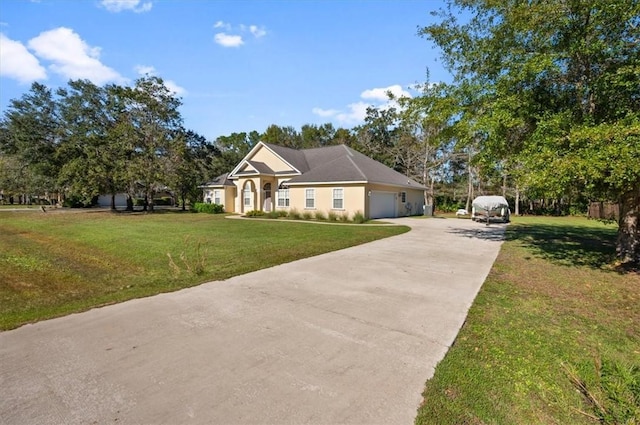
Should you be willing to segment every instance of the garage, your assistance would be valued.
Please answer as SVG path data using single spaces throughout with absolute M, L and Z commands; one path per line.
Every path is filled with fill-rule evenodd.
M 396 205 L 396 194 L 393 192 L 372 191 L 370 199 L 369 216 L 371 218 L 384 218 L 395 217 L 397 216 Z

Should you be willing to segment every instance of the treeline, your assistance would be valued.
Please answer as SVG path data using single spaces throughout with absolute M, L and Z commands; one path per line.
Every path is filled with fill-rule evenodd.
M 473 158 L 456 142 L 454 133 L 443 129 L 449 125 L 455 109 L 439 110 L 432 105 L 425 109 L 427 99 L 442 99 L 442 88 L 430 87 L 419 99 L 396 99 L 395 107 L 381 109 L 369 108 L 364 124 L 351 129 L 335 128 L 332 124 L 304 125 L 298 130 L 290 126 L 271 125 L 263 132 L 253 131 L 235 133 L 212 140 L 184 127 L 180 110 L 181 100 L 172 94 L 160 78 L 147 76 L 137 80 L 133 86 L 106 85 L 98 86 L 86 80 L 73 80 L 55 92 L 40 83 L 33 83 L 29 91 L 11 102 L 0 123 L 0 188 L 4 202 L 30 203 L 37 199 L 46 202 L 64 202 L 70 205 L 91 205 L 99 195 L 112 195 L 111 207 L 115 209 L 115 194 L 126 193 L 130 210 L 136 197 L 143 196 L 145 209 L 153 210 L 155 194 L 169 191 L 183 206 L 188 202 L 195 203 L 201 196 L 199 185 L 233 168 L 260 141 L 297 149 L 313 148 L 339 144 L 345 144 L 428 186 L 427 203 L 432 204 L 436 187 L 462 186 L 465 190 L 452 198 L 461 204 L 476 192 L 497 190 L 493 181 L 502 181 L 492 167 L 481 175 L 477 165 L 470 167 L 468 161 Z
M 61 203 L 64 198 L 70 204 L 89 205 L 100 195 L 112 194 L 112 209 L 116 193 L 127 193 L 129 208 L 133 207 L 134 197 L 143 194 L 146 209 L 153 210 L 156 193 L 169 191 L 185 205 L 187 201 L 196 202 L 202 194 L 197 186 L 233 168 L 259 140 L 296 148 L 308 148 L 342 143 L 353 144 L 351 130 L 335 129 L 331 124 L 303 126 L 300 133 L 291 127 L 270 126 L 263 134 L 256 131 L 236 133 L 209 141 L 206 137 L 184 127 L 180 111 L 181 101 L 164 84 L 161 78 L 148 76 L 137 80 L 132 87 L 115 85 L 98 86 L 87 80 L 74 80 L 54 92 L 40 83 L 33 83 L 29 91 L 11 102 L 0 122 L 0 193 L 4 202 L 32 203 L 35 199 Z

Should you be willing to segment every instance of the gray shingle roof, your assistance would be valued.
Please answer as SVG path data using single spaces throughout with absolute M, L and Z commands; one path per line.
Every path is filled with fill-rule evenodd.
M 283 159 L 302 173 L 304 173 L 310 170 L 304 151 L 285 147 L 272 144 L 265 143 L 263 144 L 273 151 Z
M 275 174 L 275 173 L 269 166 L 262 162 L 254 161 L 247 161 L 253 168 L 261 174 Z
M 340 182 L 344 183 L 353 182 L 367 182 L 406 188 L 425 189 L 422 185 L 402 174 L 344 145 L 337 145 L 311 149 L 299 150 L 262 142 L 261 143 L 301 173 L 287 181 L 289 184 L 322 183 Z M 290 173 L 283 170 L 273 170 L 264 163 L 250 160 L 245 161 L 261 174 L 277 175 Z M 251 172 L 236 171 L 236 175 L 249 174 L 254 174 Z
M 225 173 L 223 174 L 218 176 L 209 182 L 206 183 L 199 187 L 221 186 L 234 186 L 233 182 L 230 180 L 228 178 L 229 173 Z
M 297 151 L 304 154 L 310 170 L 287 181 L 293 184 L 329 182 L 362 182 L 377 183 L 410 188 L 425 189 L 421 184 L 371 158 L 344 145 L 325 147 Z

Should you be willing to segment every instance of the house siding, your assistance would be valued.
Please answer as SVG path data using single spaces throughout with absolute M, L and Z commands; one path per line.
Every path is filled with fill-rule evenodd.
M 371 218 L 370 209 L 370 199 L 369 192 L 387 192 L 395 194 L 395 206 L 396 216 L 422 215 L 424 212 L 424 191 L 420 189 L 404 188 L 395 186 L 376 184 L 366 184 L 366 190 L 367 196 L 365 201 L 365 215 L 367 218 Z M 402 203 L 401 192 L 406 192 L 406 201 Z M 409 203 L 411 208 L 407 207 Z
M 297 158 L 295 163 L 304 169 L 296 171 L 277 153 L 265 144 L 259 143 L 228 176 L 235 186 L 225 191 L 225 204 L 230 206 L 225 211 L 243 214 L 253 210 L 271 211 L 276 210 L 290 210 L 319 212 L 326 215 L 330 212 L 352 218 L 358 211 L 368 218 L 371 217 L 371 194 L 373 194 L 376 207 L 375 215 L 379 217 L 423 214 L 423 187 L 418 183 L 398 174 L 384 166 L 345 147 L 339 148 L 344 151 L 336 151 L 336 147 L 326 148 L 334 150 L 325 159 L 333 161 L 334 156 L 338 154 L 334 168 L 322 168 L 321 174 L 313 175 L 313 171 L 305 168 L 309 164 L 300 162 L 301 158 Z M 359 162 L 374 175 L 389 183 L 384 184 L 366 183 L 367 175 L 351 160 L 344 161 L 340 155 L 349 155 Z M 289 205 L 278 206 L 278 192 L 280 185 L 294 179 L 289 187 Z M 334 208 L 333 190 L 337 188 L 343 189 L 343 208 Z M 312 207 L 306 208 L 306 192 L 309 188 L 314 190 L 314 202 Z M 239 172 L 243 169 L 242 164 L 247 164 L 247 168 L 251 170 L 251 165 L 243 161 L 254 162 L 256 174 Z M 245 186 L 250 183 L 251 188 L 250 203 L 245 205 Z M 318 161 L 318 151 L 313 151 L 314 167 L 319 167 L 325 164 Z M 271 197 L 269 203 L 264 188 L 266 183 L 271 185 Z M 299 171 L 304 172 L 308 179 L 298 177 Z M 402 200 L 401 192 L 406 192 L 406 200 Z M 321 176 L 326 180 L 318 181 Z M 267 166 L 255 164 L 257 162 Z
M 236 190 L 235 186 L 225 186 L 224 191 L 224 202 L 223 206 L 226 213 L 227 212 L 232 213 L 236 211 L 235 206 Z
M 350 219 L 358 211 L 364 214 L 363 206 L 365 199 L 365 190 L 363 184 L 353 185 L 335 184 L 337 185 L 316 185 L 294 186 L 290 187 L 290 208 L 278 208 L 288 210 L 295 209 L 301 212 L 305 210 L 317 211 L 326 215 L 331 211 L 339 215 L 349 215 Z M 344 204 L 342 209 L 333 209 L 333 188 L 343 188 L 343 202 Z M 306 189 L 315 189 L 315 207 L 311 209 L 305 208 L 306 196 Z
M 277 157 L 268 149 L 263 148 L 256 151 L 253 156 L 248 160 L 252 161 L 263 162 L 270 168 L 274 171 L 278 172 L 287 171 L 292 171 L 294 170 L 283 161 Z

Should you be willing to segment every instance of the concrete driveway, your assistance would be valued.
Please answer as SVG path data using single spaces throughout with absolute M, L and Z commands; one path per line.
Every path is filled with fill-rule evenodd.
M 0 333 L 0 424 L 82 424 L 105 423 L 146 424 L 413 424 L 425 382 L 454 340 L 477 293 L 498 254 L 505 225 L 485 226 L 468 220 L 404 218 L 393 221 L 411 226 L 413 230 L 403 235 L 176 292 L 105 307 Z

